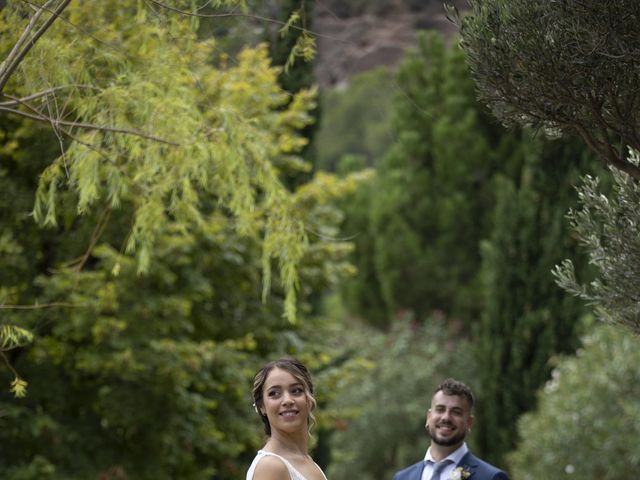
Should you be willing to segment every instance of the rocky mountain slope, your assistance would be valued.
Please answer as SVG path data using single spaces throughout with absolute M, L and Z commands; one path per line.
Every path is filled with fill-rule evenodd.
M 339 86 L 347 81 L 351 75 L 380 66 L 394 67 L 401 61 L 407 49 L 415 45 L 417 30 L 437 30 L 450 37 L 457 28 L 446 19 L 443 0 L 375 0 L 371 1 L 323 0 L 315 0 L 314 22 L 312 30 L 318 34 L 317 41 L 318 50 L 315 69 L 317 81 L 322 87 Z M 448 0 L 447 3 L 462 9 L 466 7 L 466 0 Z

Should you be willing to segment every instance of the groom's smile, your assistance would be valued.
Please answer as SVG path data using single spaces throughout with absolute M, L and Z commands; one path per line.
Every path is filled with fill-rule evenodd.
M 449 433 L 455 429 L 456 428 L 449 424 L 441 424 L 436 426 L 437 430 L 438 430 L 443 433 Z

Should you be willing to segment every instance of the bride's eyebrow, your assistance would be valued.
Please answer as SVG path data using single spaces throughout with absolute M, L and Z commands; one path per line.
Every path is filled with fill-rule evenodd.
M 303 384 L 300 382 L 296 382 L 291 384 L 283 388 L 301 387 L 304 388 Z M 274 389 L 282 389 L 283 387 L 284 386 L 278 384 L 276 385 L 272 385 L 267 387 L 267 391 Z

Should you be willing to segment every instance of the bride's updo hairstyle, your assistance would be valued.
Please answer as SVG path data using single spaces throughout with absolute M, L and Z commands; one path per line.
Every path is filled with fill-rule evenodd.
M 306 397 L 309 404 L 309 416 L 307 420 L 309 433 L 316 422 L 312 412 L 316 406 L 316 401 L 313 395 L 313 385 L 311 375 L 307 368 L 300 362 L 293 358 L 282 358 L 268 363 L 257 372 L 254 378 L 253 389 L 252 393 L 254 402 L 253 405 L 256 412 L 262 419 L 264 426 L 265 433 L 269 438 L 271 435 L 271 427 L 266 414 L 261 414 L 261 410 L 264 406 L 263 400 L 264 386 L 268 375 L 274 368 L 278 368 L 287 371 L 303 385 Z

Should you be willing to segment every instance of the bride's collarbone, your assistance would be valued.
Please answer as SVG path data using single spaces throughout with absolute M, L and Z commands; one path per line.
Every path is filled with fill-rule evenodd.
M 298 471 L 304 476 L 306 480 L 326 480 L 322 473 L 320 469 L 310 456 L 301 456 L 297 458 L 293 459 L 288 459 L 293 466 Z

